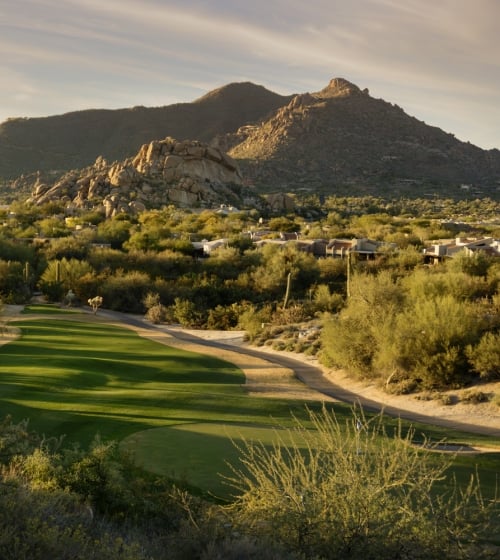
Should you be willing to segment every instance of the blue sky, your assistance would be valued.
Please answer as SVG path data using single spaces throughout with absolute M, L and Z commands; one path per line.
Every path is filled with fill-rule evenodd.
M 333 77 L 342 77 L 370 91 L 371 95 L 397 104 L 409 114 L 483 148 L 500 148 L 500 0 L 182 0 L 0 0 L 0 122 L 10 117 L 47 116 L 80 109 L 167 105 L 196 99 L 212 89 L 233 82 L 250 81 L 282 94 L 320 91 Z

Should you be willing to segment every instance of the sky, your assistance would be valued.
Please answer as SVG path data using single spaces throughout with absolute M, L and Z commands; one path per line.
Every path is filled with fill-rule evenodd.
M 250 81 L 282 95 L 320 91 L 334 77 L 345 78 L 376 97 L 398 105 L 409 114 L 484 149 L 500 148 L 500 0 L 110 0 L 0 0 L 0 123 L 8 118 L 49 116 L 82 109 L 164 105 L 195 100 L 211 90 L 233 82 Z

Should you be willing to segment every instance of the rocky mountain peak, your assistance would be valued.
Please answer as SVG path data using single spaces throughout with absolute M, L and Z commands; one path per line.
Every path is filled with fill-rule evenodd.
M 323 98 L 340 97 L 344 97 L 349 96 L 353 94 L 358 94 L 362 93 L 359 87 L 354 84 L 343 78 L 333 78 L 325 88 L 315 94 L 318 97 Z

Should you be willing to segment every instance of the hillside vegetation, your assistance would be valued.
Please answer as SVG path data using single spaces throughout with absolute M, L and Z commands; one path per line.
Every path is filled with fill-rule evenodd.
M 485 379 L 498 379 L 500 265 L 498 258 L 484 253 L 460 254 L 439 264 L 429 265 L 422 251 L 425 239 L 498 234 L 498 226 L 487 224 L 484 218 L 495 215 L 496 206 L 487 202 L 458 205 L 450 202 L 450 211 L 481 214 L 482 222 L 441 221 L 437 215 L 448 211 L 428 201 L 400 201 L 392 207 L 383 200 L 369 199 L 330 199 L 328 211 L 315 221 L 302 219 L 299 214 L 269 217 L 265 220 L 257 213 L 186 212 L 174 207 L 142 212 L 139 216 L 119 215 L 109 220 L 92 211 L 64 219 L 54 214 L 58 206 L 12 205 L 15 212 L 4 225 L 0 253 L 0 292 L 5 302 L 27 302 L 34 291 L 40 291 L 48 301 L 85 304 L 98 295 L 106 308 L 145 315 L 154 322 L 174 322 L 190 328 L 245 329 L 251 339 L 263 339 L 272 328 L 314 321 L 322 336 L 310 342 L 307 352 L 316 353 L 327 363 L 346 368 L 355 375 L 380 378 L 388 390 L 408 391 L 463 386 Z M 380 249 L 368 260 L 354 257 L 350 260 L 309 252 L 307 243 L 328 233 L 329 238 L 356 237 L 378 239 Z M 211 239 L 221 239 L 207 257 L 200 248 Z M 258 244 L 250 236 L 262 229 Z M 302 213 L 313 213 L 313 206 L 303 206 Z M 280 239 L 288 231 L 293 239 L 286 242 Z

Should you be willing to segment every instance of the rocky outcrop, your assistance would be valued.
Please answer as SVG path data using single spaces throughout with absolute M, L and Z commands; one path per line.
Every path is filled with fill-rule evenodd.
M 197 141 L 178 141 L 169 137 L 142 146 L 135 157 L 109 164 L 101 157 L 91 166 L 82 170 L 67 173 L 51 186 L 41 182 L 38 175 L 29 201 L 38 204 L 54 201 L 62 201 L 75 208 L 101 208 L 108 218 L 122 212 L 134 213 L 172 203 L 181 206 L 202 206 L 209 207 L 229 202 L 236 205 L 241 202 L 242 178 L 235 160 L 216 148 Z

